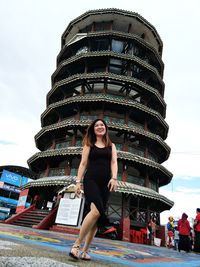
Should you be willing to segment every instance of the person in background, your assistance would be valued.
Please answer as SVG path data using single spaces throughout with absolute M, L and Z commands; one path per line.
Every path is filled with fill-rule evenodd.
M 180 218 L 178 222 L 179 240 L 178 247 L 179 253 L 182 249 L 183 250 L 187 252 L 190 252 L 190 237 L 189 239 L 190 233 L 190 225 L 188 219 L 187 221 L 188 215 L 185 213 L 183 213 L 181 219 Z
M 38 194 L 34 196 L 33 200 L 33 204 L 34 204 L 36 208 L 39 208 L 39 203 L 40 205 L 41 198 L 39 194 Z
M 167 229 L 169 231 L 175 232 L 174 231 L 174 220 L 173 216 L 171 216 L 168 218 Z
M 53 209 L 54 209 L 57 199 L 57 195 L 54 195 L 53 198 L 52 203 L 53 201 L 52 208 Z
M 154 237 L 156 237 L 156 230 L 157 226 L 154 220 L 155 219 L 150 219 L 148 226 L 149 234 L 150 244 L 152 244 L 153 246 L 154 242 Z
M 190 237 L 189 235 L 190 243 L 190 251 L 193 251 L 194 249 L 194 231 L 191 227 L 190 230 Z
M 174 245 L 174 219 L 171 215 L 168 219 L 167 228 L 167 246 L 168 248 L 172 248 Z
M 76 187 L 75 192 L 78 196 L 81 191 L 81 182 L 83 178 L 83 186 L 85 198 L 87 205 L 86 210 L 88 211 L 82 223 L 79 234 L 69 254 L 72 258 L 76 259 L 89 260 L 91 259 L 88 253 L 89 246 L 96 233 L 98 227 L 102 227 L 108 223 L 108 219 L 105 213 L 106 207 L 109 197 L 111 191 L 115 191 L 117 184 L 117 173 L 118 169 L 117 158 L 117 153 L 115 145 L 111 141 L 108 134 L 108 128 L 105 122 L 101 119 L 95 119 L 88 128 L 86 135 L 83 141 L 84 146 L 76 180 Z M 80 246 L 85 238 L 85 242 L 80 256 Z
M 194 252 L 200 253 L 200 208 L 197 208 L 196 211 L 196 216 L 194 222 L 194 233 L 195 231 L 194 238 Z
M 152 230 L 151 219 L 148 223 L 147 228 L 147 234 L 148 244 L 151 245 L 152 245 Z
M 178 249 L 179 237 L 179 233 L 178 228 L 176 225 L 174 228 L 174 250 L 177 250 Z

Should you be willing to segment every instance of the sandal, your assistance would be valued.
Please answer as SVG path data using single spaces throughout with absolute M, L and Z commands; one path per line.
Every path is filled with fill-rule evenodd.
M 82 260 L 89 261 L 91 260 L 91 258 L 88 253 L 89 252 L 82 252 L 81 255 L 80 259 Z
M 79 259 L 80 251 L 80 246 L 78 245 L 73 245 L 71 251 L 70 250 L 69 256 L 75 259 Z

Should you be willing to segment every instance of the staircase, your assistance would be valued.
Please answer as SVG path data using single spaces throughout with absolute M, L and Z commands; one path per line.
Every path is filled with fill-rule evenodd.
M 33 226 L 38 224 L 48 215 L 50 211 L 48 210 L 33 209 L 35 210 L 31 210 L 23 214 L 11 223 L 11 224 L 16 225 L 32 228 Z

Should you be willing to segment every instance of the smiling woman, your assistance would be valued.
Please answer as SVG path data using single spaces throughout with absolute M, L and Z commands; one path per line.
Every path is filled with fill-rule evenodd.
M 164 225 L 170 215 L 180 216 L 183 205 L 187 214 L 194 217 L 196 205 L 199 201 L 196 191 L 198 184 L 193 185 L 193 192 L 186 192 L 184 188 L 178 190 L 175 183 L 177 175 L 199 175 L 199 155 L 179 154 L 172 151 L 200 150 L 200 144 L 198 134 L 200 130 L 199 118 L 200 108 L 199 101 L 200 97 L 198 68 L 200 35 L 196 34 L 196 28 L 200 25 L 199 14 L 199 1 L 181 1 L 181 7 L 179 1 L 173 1 L 173 9 L 167 2 L 153 1 L 134 1 L 134 7 L 131 0 L 126 0 L 126 7 L 122 1 L 82 1 L 77 5 L 75 1 L 66 9 L 66 1 L 59 0 L 59 3 L 51 1 L 35 1 L 12 1 L 12 7 L 5 1 L 1 1 L 1 34 L 0 53 L 1 57 L 0 70 L 1 109 L 0 116 L 1 125 L 0 138 L 0 164 L 11 164 L 27 166 L 27 159 L 36 152 L 40 153 L 34 162 L 30 162 L 30 167 L 42 174 L 53 175 L 76 175 L 80 160 L 80 154 L 72 155 L 70 149 L 66 150 L 65 143 L 57 144 L 57 140 L 64 138 L 66 133 L 72 134 L 70 146 L 80 148 L 84 131 L 88 120 L 92 120 L 100 114 L 108 124 L 110 137 L 115 144 L 118 151 L 123 151 L 124 156 L 119 158 L 119 170 L 118 179 L 138 185 L 152 188 L 175 202 L 173 207 L 164 218 L 161 212 L 161 221 Z M 87 15 L 86 19 L 79 18 L 69 29 L 71 44 L 64 45 L 60 52 L 60 34 L 67 21 L 73 19 L 81 13 L 94 8 L 112 7 L 135 11 L 154 24 L 164 43 L 162 58 L 150 47 L 145 35 L 137 36 L 139 21 L 125 25 L 125 14 L 119 22 L 120 30 L 126 30 L 125 34 L 116 29 L 118 17 L 115 13 L 111 21 L 114 28 L 105 24 L 108 14 L 104 17 L 102 12 L 95 16 L 95 21 Z M 86 63 L 83 76 L 79 74 L 58 86 L 52 83 L 52 88 L 56 89 L 54 94 L 47 96 L 47 104 L 53 104 L 52 110 L 57 101 L 66 100 L 62 103 L 65 113 L 62 117 L 60 110 L 54 110 L 59 116 L 58 124 L 51 125 L 46 129 L 40 123 L 39 117 L 46 107 L 43 101 L 46 97 L 47 91 L 43 88 L 51 88 L 51 83 L 48 78 L 55 68 L 69 65 L 70 70 L 74 71 L 71 67 L 77 59 L 84 59 Z M 154 136 L 148 133 L 156 131 L 159 125 L 154 125 L 152 115 L 146 112 L 148 107 L 160 111 L 167 104 L 166 120 L 170 127 L 167 140 L 172 150 L 168 161 L 164 163 L 166 147 L 159 136 L 162 126 Z M 128 78 L 129 73 L 139 78 L 143 68 L 162 79 L 166 82 L 165 95 L 165 101 L 160 103 L 162 99 L 160 95 L 151 91 L 152 87 L 144 83 L 131 82 L 133 77 Z M 159 187 L 159 181 L 167 179 L 161 170 L 139 162 L 137 157 L 142 157 L 144 162 L 161 162 L 168 169 L 173 172 L 173 185 Z M 131 218 L 135 207 L 145 199 L 149 207 L 145 214 L 155 213 L 159 222 L 159 201 L 154 205 L 152 200 L 140 195 L 130 211 Z M 95 95 L 104 92 L 104 111 L 100 113 L 101 105 L 95 99 Z M 120 199 L 127 194 L 118 192 L 117 208 L 123 205 L 125 211 L 126 197 Z M 67 103 L 67 98 L 81 96 L 83 100 L 77 99 L 77 104 Z M 129 106 L 122 106 L 122 102 L 127 104 L 132 99 L 137 108 Z M 136 216 L 131 222 L 131 228 L 138 223 L 136 219 L 143 216 Z M 105 61 L 110 64 L 106 66 L 105 79 L 99 71 L 105 70 Z M 61 169 L 60 162 L 65 158 L 68 163 Z M 42 131 L 36 137 L 36 147 L 34 141 L 34 135 L 39 131 L 42 126 Z M 55 63 L 55 51 L 59 52 L 58 58 L 59 62 Z M 139 206 L 138 213 L 144 215 L 143 207 Z M 66 151 L 65 155 L 56 156 L 60 151 Z M 113 97 L 106 104 L 108 94 Z M 48 161 L 48 165 L 43 167 L 42 162 Z M 67 127 L 67 121 L 75 118 Z M 47 156 L 43 153 L 52 153 L 51 157 Z M 51 140 L 51 147 L 45 147 Z M 56 142 L 56 149 L 50 151 Z M 9 140 L 13 140 L 14 144 L 9 145 Z M 190 88 L 190 98 L 188 98 L 188 88 Z M 138 108 L 143 104 L 143 112 Z M 191 53 L 184 53 L 186 48 Z M 144 217 L 146 223 L 150 218 Z M 183 180 L 179 180 L 179 184 L 183 184 Z M 170 11 L 170 26 L 168 15 Z M 84 33 L 81 24 L 86 29 Z M 77 29 L 77 35 L 72 33 Z M 77 70 L 83 70 L 77 65 Z M 119 96 L 125 99 L 121 102 Z M 96 112 L 90 112 L 94 107 Z M 27 36 L 25 43 L 23 36 Z M 163 75 L 163 61 L 165 66 Z M 145 75 L 145 79 L 152 78 Z M 102 53 L 102 62 L 99 58 Z M 145 21 L 141 27 L 144 29 Z M 177 15 L 177 9 L 181 10 Z M 103 23 L 99 23 L 102 17 Z M 89 99 L 91 92 L 93 96 Z
M 76 180 L 76 189 L 75 193 L 79 196 L 81 189 L 81 181 L 83 178 L 83 183 L 86 207 L 85 206 L 86 215 L 83 221 L 78 238 L 72 248 L 69 255 L 75 259 L 79 259 L 79 251 L 81 243 L 85 238 L 85 242 L 81 256 L 82 259 L 86 260 L 90 260 L 90 257 L 87 252 L 90 244 L 97 231 L 97 227 L 101 227 L 107 224 L 108 220 L 105 214 L 106 206 L 109 198 L 110 192 L 115 190 L 117 186 L 117 172 L 118 168 L 117 163 L 117 154 L 115 145 L 111 141 L 108 134 L 108 128 L 104 120 L 99 119 L 95 119 L 88 128 L 83 141 L 84 146 Z

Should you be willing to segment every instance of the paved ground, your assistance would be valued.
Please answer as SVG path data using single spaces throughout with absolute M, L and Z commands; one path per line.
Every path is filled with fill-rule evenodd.
M 68 256 L 69 251 L 74 241 L 76 236 L 72 235 L 48 231 L 31 229 L 12 225 L 0 224 L 0 267 L 70 267 L 81 266 L 85 267 L 110 266 L 120 267 L 124 266 L 141 267 L 200 267 L 200 255 L 192 253 L 178 252 L 171 249 L 156 247 L 125 242 L 102 239 L 96 238 L 92 244 L 90 254 L 92 258 L 92 262 L 86 262 L 81 260 L 75 261 Z

